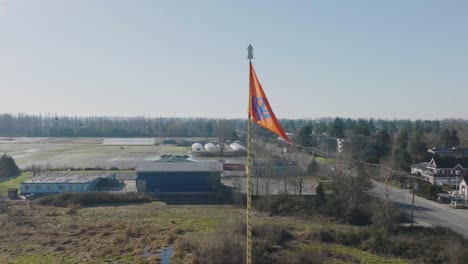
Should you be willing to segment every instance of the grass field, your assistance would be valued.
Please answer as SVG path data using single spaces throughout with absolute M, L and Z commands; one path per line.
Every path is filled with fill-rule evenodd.
M 8 193 L 8 188 L 15 188 L 19 189 L 20 185 L 20 183 L 29 179 L 31 179 L 32 175 L 32 173 L 30 172 L 23 172 L 22 174 L 14 178 L 12 178 L 2 181 L 0 181 L 0 196 L 2 196 L 6 197 Z
M 64 169 L 72 167 L 77 168 L 94 168 L 98 167 L 106 169 L 114 168 L 125 169 L 133 169 L 138 162 L 155 159 L 162 154 L 168 154 L 183 155 L 187 154 L 191 147 L 186 147 L 171 145 L 137 146 L 124 146 L 122 150 L 120 146 L 102 145 L 102 138 L 14 138 L 10 140 L 2 140 L 0 137 L 0 153 L 6 153 L 13 157 L 20 168 L 23 169 L 34 165 L 48 168 L 55 168 Z M 232 158 L 224 158 L 226 161 L 236 163 L 241 162 L 245 162 L 245 157 L 234 157 Z M 197 157 L 198 160 L 218 160 L 223 157 L 217 157 L 205 158 Z M 162 138 L 156 138 L 157 142 L 162 141 Z M 189 140 L 197 140 L 192 138 Z
M 335 163 L 336 161 L 336 160 L 332 158 L 328 158 L 328 159 L 324 157 L 315 157 L 315 160 L 320 163 Z
M 64 168 L 73 167 L 78 168 L 93 167 L 129 169 L 133 168 L 138 162 L 155 158 L 162 154 L 187 154 L 189 147 L 182 147 L 171 145 L 139 146 L 124 146 L 124 150 L 117 146 L 112 146 L 102 145 L 102 139 L 96 138 L 18 138 L 17 140 L 11 141 L 0 141 L 0 153 L 6 153 L 13 157 L 21 169 L 32 165 L 45 166 L 51 168 Z
M 230 205 L 188 205 L 170 206 L 160 202 L 134 205 L 90 207 L 80 209 L 46 207 L 22 202 L 8 206 L 10 217 L 0 213 L 0 263 L 132 263 L 158 263 L 158 257 L 148 255 L 156 254 L 161 248 L 187 237 L 197 237 L 204 239 L 220 231 L 230 222 L 244 223 L 243 210 Z M 290 229 L 296 240 L 291 242 L 287 249 L 282 249 L 275 254 L 286 255 L 312 249 L 327 252 L 325 263 L 408 263 L 400 259 L 379 256 L 357 249 L 334 244 L 308 243 L 301 240 L 302 234 L 327 226 L 338 228 L 358 228 L 338 224 L 322 218 L 271 217 L 261 214 L 256 214 L 254 220 L 255 225 L 283 225 Z M 176 252 L 171 264 L 190 263 L 190 252 Z

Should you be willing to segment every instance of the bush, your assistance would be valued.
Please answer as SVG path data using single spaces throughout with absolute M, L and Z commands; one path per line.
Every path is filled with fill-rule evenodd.
M 6 204 L 1 202 L 0 203 L 0 214 L 8 211 L 8 208 Z
M 253 226 L 252 234 L 255 240 L 263 240 L 274 246 L 284 246 L 286 242 L 292 239 L 293 237 L 287 228 L 283 226 L 279 225 L 269 225 L 263 224 L 265 225 L 257 225 Z
M 67 210 L 66 212 L 68 215 L 72 215 L 76 214 L 81 207 L 80 205 L 74 204 L 72 205 L 70 205 Z
M 354 207 L 347 208 L 347 210 L 344 217 L 345 217 L 346 222 L 352 225 L 356 225 L 361 226 L 370 225 L 371 223 L 371 218 L 370 214 L 366 212 L 362 209 L 357 207 L 358 206 L 352 206 Z
M 150 202 L 155 200 L 153 198 L 145 195 L 141 195 L 133 193 L 118 193 L 96 192 L 88 192 L 84 193 L 62 193 L 43 197 L 36 200 L 36 203 L 42 205 L 47 205 L 59 207 L 67 207 L 71 205 L 89 206 L 95 204 L 118 204 L 131 203 Z
M 296 196 L 280 195 L 278 196 L 266 196 L 260 198 L 254 202 L 254 206 L 257 210 L 269 213 L 271 215 L 287 215 L 308 214 L 312 214 L 316 203 L 313 197 L 305 196 Z
M 464 239 L 459 235 L 448 229 L 439 227 L 435 228 L 401 228 L 390 231 L 384 228 L 379 228 L 370 226 L 348 231 L 340 229 L 324 228 L 305 234 L 305 239 L 326 243 L 334 243 L 357 248 L 379 255 L 386 255 L 408 259 L 412 260 L 416 263 L 430 263 L 434 264 L 451 263 L 465 263 L 468 256 L 468 241 Z
M 432 185 L 432 184 L 420 181 L 418 181 L 419 188 L 418 189 L 416 192 L 417 195 L 431 200 L 436 200 L 437 198 L 437 193 L 442 191 L 442 188 Z

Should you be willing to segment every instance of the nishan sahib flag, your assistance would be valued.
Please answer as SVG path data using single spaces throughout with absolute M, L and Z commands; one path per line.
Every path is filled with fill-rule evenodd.
M 249 107 L 249 115 L 254 122 L 279 136 L 287 141 L 289 141 L 288 137 L 285 133 L 274 114 L 263 89 L 258 79 L 253 66 L 250 62 L 250 76 Z

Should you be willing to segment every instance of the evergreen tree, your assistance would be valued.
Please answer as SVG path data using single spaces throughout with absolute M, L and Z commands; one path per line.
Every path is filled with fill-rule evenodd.
M 326 197 L 325 192 L 323 186 L 323 184 L 319 182 L 319 183 L 316 188 L 316 192 L 317 198 L 318 203 L 321 205 L 326 201 Z
M 447 147 L 447 148 L 451 147 L 451 138 L 452 136 L 450 132 L 446 127 L 442 132 L 440 138 L 441 143 L 443 147 Z
M 371 134 L 375 132 L 376 130 L 375 124 L 374 123 L 372 119 L 370 119 L 368 123 L 368 129 Z
M 396 141 L 396 148 L 400 150 L 406 150 L 408 146 L 408 132 L 406 130 L 402 130 L 402 131 L 399 135 Z
M 307 125 L 299 129 L 294 138 L 295 143 L 296 143 L 302 146 L 309 147 L 316 146 L 316 142 L 314 138 L 312 136 L 312 130 L 311 126 Z
M 396 166 L 400 169 L 405 171 L 409 171 L 410 167 L 412 163 L 412 159 L 410 154 L 407 150 L 403 150 L 399 149 L 401 150 L 397 150 L 395 154 L 395 158 Z
M 343 138 L 345 137 L 344 133 L 345 127 L 344 123 L 340 118 L 336 117 L 334 121 L 331 125 L 329 129 L 329 132 L 330 136 L 339 138 Z
M 456 146 L 460 144 L 460 139 L 458 138 L 458 134 L 457 130 L 453 129 L 450 135 L 449 140 L 450 147 L 452 147 Z
M 315 159 L 311 159 L 313 160 L 307 165 L 306 170 L 307 175 L 311 176 L 315 176 L 315 175 L 318 170 L 318 164 L 316 160 Z
M 353 130 L 355 134 L 366 136 L 370 136 L 369 126 L 367 121 L 363 119 L 359 119 L 356 125 Z
M 388 132 L 387 130 L 380 130 L 376 135 L 376 140 L 377 156 L 379 159 L 389 154 L 391 147 L 392 142 L 391 137 Z
M 415 140 L 417 141 L 413 141 L 410 146 L 410 151 L 412 158 L 415 162 L 420 162 L 425 161 L 428 157 L 427 149 L 427 145 L 424 141 L 420 140 Z

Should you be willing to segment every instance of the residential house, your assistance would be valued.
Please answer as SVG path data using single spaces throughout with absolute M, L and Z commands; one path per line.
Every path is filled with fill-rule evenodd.
M 412 165 L 411 169 L 413 173 L 419 174 L 427 181 L 435 185 L 441 185 L 445 184 L 454 186 L 458 185 L 464 176 L 468 176 L 468 158 L 442 158 L 434 157 L 427 165 L 425 168 L 423 163 Z
M 413 174 L 417 174 L 422 175 L 427 169 L 428 164 L 429 166 L 429 162 L 422 162 L 417 164 L 411 165 L 411 173 Z

